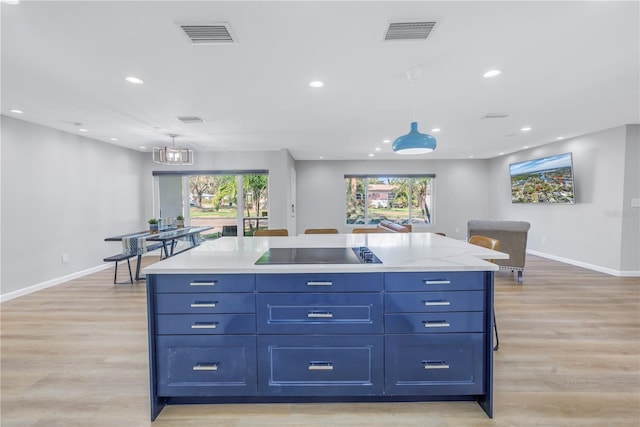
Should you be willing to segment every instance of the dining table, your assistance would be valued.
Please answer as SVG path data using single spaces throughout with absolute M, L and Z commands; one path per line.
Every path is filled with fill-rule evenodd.
M 161 245 L 162 254 L 161 258 L 168 258 L 198 246 L 202 242 L 199 234 L 216 228 L 212 226 L 185 226 L 184 228 L 168 227 L 153 233 L 149 230 L 142 231 L 107 237 L 104 241 L 121 241 L 131 239 L 143 239 L 147 242 L 159 242 Z M 140 263 L 142 254 L 148 250 L 146 249 L 139 249 L 131 255 L 137 255 L 137 265 L 135 279 L 137 281 L 144 279 L 140 277 Z M 182 250 L 176 251 L 177 241 L 181 239 L 188 241 L 190 245 Z

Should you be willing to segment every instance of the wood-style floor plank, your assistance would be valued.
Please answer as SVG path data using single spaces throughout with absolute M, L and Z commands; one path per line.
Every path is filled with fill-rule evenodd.
M 640 426 L 640 279 L 614 277 L 529 255 L 523 285 L 518 284 L 510 272 L 496 272 L 496 312 L 500 338 L 500 350 L 495 353 L 495 419 L 488 419 L 478 405 L 473 402 L 189 405 L 166 407 L 154 423 L 149 422 L 148 359 L 146 325 L 146 295 L 144 283 L 113 286 L 112 268 L 1 304 L 1 402 L 0 423 L 3 427 L 146 426 L 215 427 L 292 426 L 443 427 L 447 426 L 562 427 Z M 155 262 L 157 257 L 147 257 L 144 262 Z

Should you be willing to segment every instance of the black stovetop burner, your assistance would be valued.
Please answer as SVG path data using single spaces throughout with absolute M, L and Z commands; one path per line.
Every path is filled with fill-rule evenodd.
M 376 257 L 371 250 L 366 247 L 354 247 L 350 248 L 271 248 L 260 257 L 254 264 L 259 265 L 284 264 L 357 264 L 366 263 L 368 264 L 381 263 L 380 259 Z

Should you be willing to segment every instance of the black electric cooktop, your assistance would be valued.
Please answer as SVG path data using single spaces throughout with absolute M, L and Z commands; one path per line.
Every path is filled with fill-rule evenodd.
M 258 265 L 287 264 L 350 264 L 373 263 L 382 263 L 367 247 L 354 247 L 352 248 L 271 248 L 260 257 L 254 264 Z

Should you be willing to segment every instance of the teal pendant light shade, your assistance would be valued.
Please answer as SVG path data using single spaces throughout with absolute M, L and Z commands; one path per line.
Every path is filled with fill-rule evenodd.
M 418 130 L 418 126 L 417 122 L 412 122 L 410 131 L 408 134 L 398 137 L 393 143 L 392 148 L 397 154 L 408 155 L 412 155 L 429 153 L 435 150 L 437 145 L 436 139 L 431 135 L 420 133 Z

